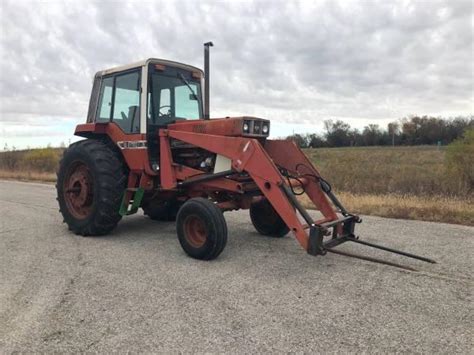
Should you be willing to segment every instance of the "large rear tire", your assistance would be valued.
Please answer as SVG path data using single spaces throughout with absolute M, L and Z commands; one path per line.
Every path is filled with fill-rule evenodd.
M 190 256 L 196 259 L 207 260 L 215 259 L 223 250 L 227 242 L 227 226 L 222 212 L 220 208 L 209 200 L 202 198 L 192 198 L 183 204 L 178 213 L 177 218 L 177 232 L 179 241 L 184 251 Z
M 278 238 L 283 237 L 290 231 L 283 219 L 281 218 L 267 199 L 263 199 L 259 201 L 252 204 L 250 208 L 250 216 L 252 223 L 257 231 L 262 235 L 274 237 Z
M 65 151 L 59 167 L 56 188 L 60 211 L 63 215 L 64 221 L 75 234 L 86 236 L 92 236 L 105 235 L 114 229 L 121 218 L 119 212 L 122 196 L 125 189 L 127 180 L 122 161 L 114 150 L 103 142 L 93 139 L 87 139 L 73 144 Z

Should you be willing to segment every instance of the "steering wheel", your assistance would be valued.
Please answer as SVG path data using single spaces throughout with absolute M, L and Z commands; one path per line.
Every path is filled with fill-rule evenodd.
M 158 116 L 160 117 L 161 116 L 170 116 L 170 112 L 171 106 L 169 105 L 164 105 L 160 107 L 159 108 Z M 163 113 L 160 111 L 164 108 L 169 108 L 169 109 L 167 113 Z

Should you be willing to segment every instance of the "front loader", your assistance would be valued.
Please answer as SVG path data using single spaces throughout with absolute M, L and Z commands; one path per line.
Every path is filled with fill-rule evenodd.
M 185 252 L 193 258 L 208 260 L 216 258 L 223 250 L 227 241 L 227 227 L 223 213 L 230 210 L 249 209 L 251 222 L 260 234 L 275 237 L 283 237 L 291 231 L 301 246 L 311 255 L 323 255 L 339 244 L 349 241 L 361 243 L 425 261 L 434 262 L 429 259 L 361 241 L 355 235 L 355 227 L 362 219 L 348 212 L 334 194 L 331 187 L 305 155 L 291 140 L 269 140 L 270 121 L 254 117 L 230 117 L 209 119 L 209 43 L 205 44 L 205 72 L 193 66 L 161 59 L 149 59 L 138 63 L 99 72 L 95 75 L 86 124 L 77 125 L 75 134 L 86 139 L 73 144 L 65 151 L 58 173 L 57 191 L 60 210 L 70 230 L 79 235 L 92 236 L 107 234 L 112 231 L 123 216 L 135 213 L 141 208 L 153 220 L 176 221 L 178 239 Z M 298 200 L 297 195 L 306 194 L 321 217 L 313 218 Z

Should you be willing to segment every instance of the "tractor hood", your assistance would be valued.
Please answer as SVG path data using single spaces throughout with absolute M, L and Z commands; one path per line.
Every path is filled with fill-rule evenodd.
M 204 120 L 181 121 L 168 125 L 168 130 L 190 132 L 223 136 L 242 136 L 258 138 L 268 138 L 270 131 L 270 121 L 268 120 L 254 117 L 245 116 L 243 117 L 229 117 L 216 119 Z

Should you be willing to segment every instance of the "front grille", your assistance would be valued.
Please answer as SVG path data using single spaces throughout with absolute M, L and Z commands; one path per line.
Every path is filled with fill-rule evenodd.
M 253 133 L 258 135 L 262 134 L 262 123 L 264 122 L 260 121 L 252 121 L 254 122 L 253 129 Z

